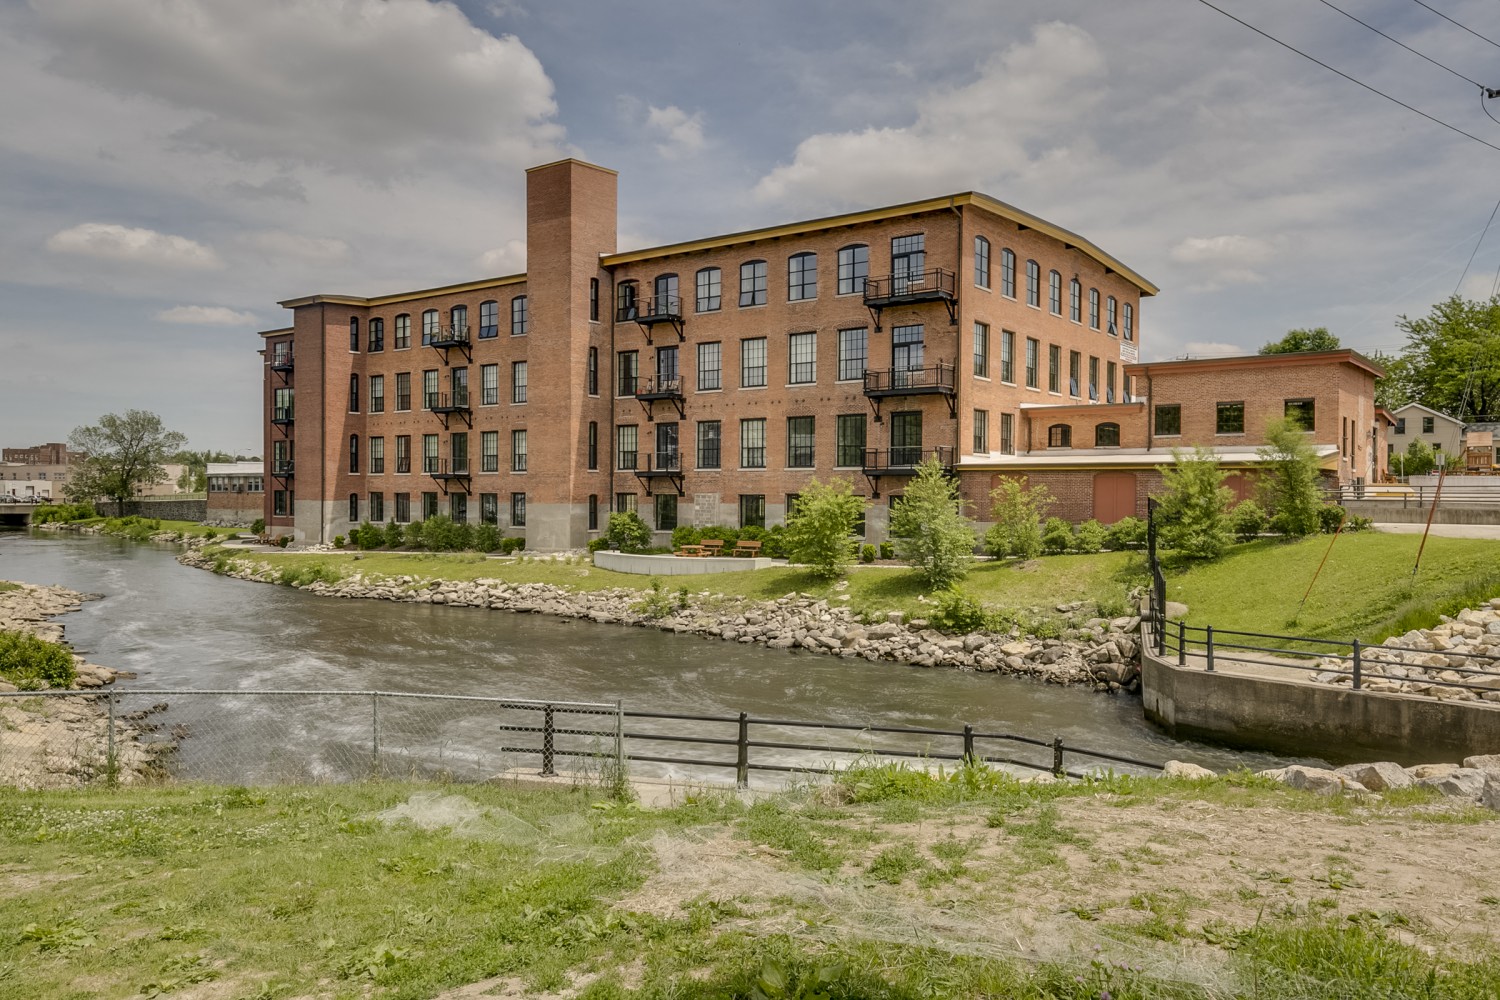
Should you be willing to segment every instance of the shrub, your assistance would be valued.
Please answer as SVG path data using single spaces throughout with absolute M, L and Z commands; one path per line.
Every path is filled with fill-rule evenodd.
M 850 537 L 864 510 L 865 499 L 854 494 L 852 484 L 846 480 L 835 480 L 823 485 L 814 477 L 805 486 L 794 502 L 787 528 L 782 532 L 772 532 L 768 537 L 784 543 L 786 557 L 810 567 L 815 577 L 830 579 L 843 575 L 853 561 L 854 547 Z
M 473 547 L 479 551 L 488 553 L 497 551 L 501 547 L 502 537 L 497 525 L 485 523 L 480 525 L 475 529 L 473 539 Z
M 424 527 L 422 521 L 413 521 L 406 526 L 405 533 L 405 542 L 408 547 L 415 549 L 424 549 Z
M 344 535 L 336 535 L 333 539 L 333 544 L 335 548 L 342 549 L 346 547 L 346 539 Z
M 1109 549 L 1119 551 L 1135 548 L 1145 547 L 1147 536 L 1147 526 L 1144 520 L 1127 516 L 1106 527 L 1106 544 Z
M 953 633 L 965 633 L 977 631 L 985 627 L 988 617 L 982 604 L 976 599 L 953 587 L 935 594 L 936 607 L 928 616 L 930 623 L 941 631 Z
M 875 545 L 871 544 L 863 544 L 860 550 L 860 561 L 867 564 L 874 563 L 877 557 L 877 549 Z
M 1073 546 L 1074 540 L 1072 527 L 1066 520 L 1056 517 L 1051 517 L 1046 520 L 1041 540 L 1043 549 L 1049 554 L 1061 554 Z
M 431 551 L 457 551 L 462 548 L 464 541 L 462 527 L 446 515 L 439 514 L 425 521 L 421 530 L 422 546 Z
M 587 551 L 591 553 L 610 548 L 610 543 L 608 537 L 600 536 L 590 540 L 586 545 Z
M 501 539 L 500 552 L 503 554 L 512 554 L 521 551 L 524 547 L 525 543 L 525 539 L 520 537 L 506 537 Z
M 895 554 L 894 543 L 890 541 L 884 541 L 879 544 L 880 559 L 889 560 L 894 558 Z
M 1319 528 L 1320 491 L 1318 487 L 1319 459 L 1300 426 L 1293 421 L 1280 419 L 1269 422 L 1265 434 L 1267 445 L 1256 450 L 1267 467 L 1261 479 L 1262 503 L 1273 514 L 1271 522 L 1272 529 L 1295 538 L 1310 534 Z
M 672 530 L 671 543 L 674 549 L 679 549 L 685 546 L 698 544 L 701 539 L 701 533 L 699 529 L 688 525 L 680 525 Z
M 1269 520 L 1263 508 L 1253 500 L 1245 500 L 1234 507 L 1230 517 L 1232 529 L 1237 539 L 1242 542 L 1251 541 L 1266 530 Z
M 700 530 L 700 541 L 711 539 L 722 540 L 725 544 L 724 548 L 730 548 L 740 540 L 740 534 L 737 529 L 721 526 L 708 526 Z
M 389 548 L 398 548 L 405 544 L 406 538 L 406 530 L 401 524 L 395 521 L 391 521 L 386 524 L 383 532 L 384 538 L 384 545 Z
M 900 502 L 890 513 L 891 532 L 896 537 L 896 549 L 904 560 L 914 567 L 932 589 L 948 587 L 965 576 L 972 561 L 976 540 L 973 524 L 962 514 L 962 502 L 955 482 L 934 457 L 919 465 Z
M 284 549 L 288 547 L 291 541 L 291 535 L 283 535 L 278 538 L 277 541 L 278 546 Z
M 252 523 L 250 530 L 254 535 L 259 535 L 265 531 L 266 523 L 263 518 L 257 518 Z
M 43 640 L 27 633 L 0 631 L 0 676 L 20 688 L 30 689 L 42 686 L 65 688 L 71 686 L 77 676 L 72 652 L 61 644 Z
M 988 554 L 998 557 L 1012 556 L 1022 560 L 1034 558 L 1043 551 L 1042 515 L 1056 502 L 1046 486 L 1026 487 L 1024 479 L 1004 476 L 995 490 L 991 492 L 993 525 L 985 534 L 985 548 Z
M 368 550 L 380 547 L 384 542 L 385 538 L 384 531 L 366 520 L 358 528 L 351 532 L 351 540 L 360 550 Z
M 452 533 L 453 551 L 469 551 L 475 549 L 474 538 L 475 526 L 467 522 L 454 522 Z
M 1374 522 L 1372 518 L 1359 515 L 1352 515 L 1347 518 L 1344 530 L 1347 532 L 1355 532 L 1367 530 L 1373 527 Z
M 1207 449 L 1201 447 L 1190 453 L 1181 449 L 1172 449 L 1172 465 L 1158 467 L 1165 491 L 1158 499 L 1157 515 L 1163 544 L 1192 559 L 1214 560 L 1222 556 L 1233 541 L 1228 509 L 1234 493 L 1223 485 L 1227 473 L 1220 466 L 1217 456 Z
M 1318 509 L 1320 528 L 1323 533 L 1330 534 L 1336 533 L 1339 529 L 1346 516 L 1346 508 L 1336 504 L 1325 504 Z
M 787 527 L 781 524 L 776 524 L 767 529 L 763 542 L 762 555 L 771 558 L 789 558 L 788 538 Z M 851 538 L 851 551 L 855 543 Z
M 33 522 L 38 524 L 47 523 L 67 523 L 94 518 L 98 516 L 92 504 L 87 502 L 74 504 L 44 504 L 35 508 L 32 515 Z
M 1096 520 L 1091 519 L 1078 525 L 1075 530 L 1075 547 L 1078 551 L 1086 553 L 1097 553 L 1104 549 L 1108 536 L 1108 529 Z
M 665 591 L 660 580 L 652 576 L 650 583 L 650 591 L 632 605 L 632 610 L 646 618 L 652 620 L 664 617 L 686 606 L 686 587 L 682 588 L 680 596 L 681 602 L 671 594 Z
M 635 512 L 616 512 L 609 516 L 604 536 L 610 546 L 624 552 L 638 552 L 649 546 L 651 539 L 651 529 Z

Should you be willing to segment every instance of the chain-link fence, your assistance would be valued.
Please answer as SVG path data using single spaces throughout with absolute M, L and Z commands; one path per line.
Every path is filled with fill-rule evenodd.
M 127 783 L 167 778 L 238 784 L 337 782 L 379 777 L 463 781 L 487 780 L 520 768 L 548 775 L 563 772 L 605 784 L 623 774 L 622 714 L 619 704 L 534 701 L 471 696 L 355 691 L 148 691 L 0 693 L 0 785 L 28 788 L 73 787 L 111 780 Z

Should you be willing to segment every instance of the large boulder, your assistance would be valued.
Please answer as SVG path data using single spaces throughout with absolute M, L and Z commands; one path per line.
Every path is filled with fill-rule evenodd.
M 1215 772 L 1199 765 L 1182 761 L 1173 760 L 1166 762 L 1162 774 L 1163 778 L 1177 778 L 1193 780 L 1206 779 L 1217 777 Z
M 1489 773 L 1479 799 L 1480 805 L 1491 810 L 1500 811 L 1500 775 Z
M 1476 769 L 1500 776 L 1500 754 L 1490 754 L 1486 755 L 1478 755 L 1466 757 L 1463 762 L 1463 767 Z
M 1471 800 L 1478 800 L 1486 788 L 1486 772 L 1471 768 L 1456 768 L 1450 772 L 1437 777 L 1418 779 L 1417 785 L 1435 788 L 1446 796 Z
M 1347 792 L 1362 792 L 1369 791 L 1361 783 L 1331 770 L 1301 765 L 1292 765 L 1285 768 L 1257 772 L 1260 776 L 1272 778 L 1290 787 L 1309 791 L 1317 794 L 1332 795 Z
M 1377 792 L 1410 787 L 1413 783 L 1413 779 L 1399 764 L 1392 762 L 1376 762 L 1371 763 L 1347 765 L 1336 769 L 1336 773 L 1344 777 L 1357 782 L 1369 790 Z

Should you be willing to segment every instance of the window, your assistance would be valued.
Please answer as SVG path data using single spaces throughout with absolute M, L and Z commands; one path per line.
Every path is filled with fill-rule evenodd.
M 352 474 L 358 474 L 360 470 L 360 462 L 359 464 L 360 452 L 359 439 L 358 435 L 349 435 L 348 471 Z
M 599 392 L 598 385 L 598 349 L 591 346 L 588 350 L 586 366 L 586 390 L 588 395 L 597 396 Z
M 807 384 L 816 382 L 816 333 L 798 333 L 790 335 L 789 352 L 789 369 L 788 380 L 790 384 Z
M 499 471 L 498 445 L 499 437 L 499 431 L 481 431 L 481 473 L 495 473 Z
M 480 524 L 498 525 L 498 494 L 492 493 L 480 493 Z
M 371 375 L 369 379 L 369 404 L 371 413 L 381 413 L 385 412 L 384 389 L 384 375 Z
M 838 268 L 838 279 L 837 294 L 842 295 L 863 293 L 868 275 L 868 245 L 853 245 L 839 250 L 837 258 Z
M 700 269 L 696 275 L 696 312 L 701 313 L 719 311 L 722 303 L 722 271 L 717 267 Z
M 384 320 L 380 318 L 373 318 L 368 321 L 368 352 L 376 353 L 384 351 Z
M 455 432 L 450 435 L 450 465 L 452 473 L 468 475 L 469 470 L 467 440 L 469 435 L 465 432 Z
M 439 443 L 437 434 L 425 434 L 422 439 L 423 451 L 423 462 L 422 471 L 429 474 L 438 471 L 438 447 Z
M 1127 341 L 1134 341 L 1134 309 L 1132 304 L 1127 302 L 1123 306 L 1123 338 Z
M 868 334 L 866 328 L 858 328 L 838 331 L 838 380 L 863 380 L 868 361 Z
M 744 307 L 764 305 L 767 301 L 767 263 L 762 260 L 743 263 L 740 267 L 740 285 L 739 306 Z
M 721 423 L 717 420 L 697 422 L 697 431 L 696 468 L 701 469 L 719 469 L 721 462 Z
M 511 431 L 512 454 L 511 471 L 519 473 L 527 471 L 528 460 L 527 449 L 527 432 L 523 428 Z
M 1011 455 L 1015 454 L 1014 439 L 1014 415 L 1010 413 L 1001 413 L 1000 418 L 1000 453 Z
M 988 436 L 988 411 L 975 409 L 973 413 L 973 453 L 981 455 L 989 454 Z
M 1051 313 L 1058 316 L 1062 315 L 1062 287 L 1061 274 L 1053 269 L 1049 274 L 1049 308 Z
M 836 466 L 843 468 L 860 468 L 864 463 L 864 455 L 866 447 L 866 414 L 860 413 L 839 415 L 836 420 Z
M 679 374 L 679 350 L 677 346 L 668 346 L 658 347 L 656 351 L 656 386 L 658 391 L 664 391 L 678 384 Z
M 588 496 L 587 508 L 588 512 L 588 531 L 595 531 L 599 530 L 599 507 L 598 496 L 592 494 Z
M 670 531 L 676 528 L 678 524 L 678 497 L 670 492 L 655 495 L 654 502 L 654 522 L 656 531 Z
M 600 283 L 598 278 L 591 278 L 589 282 L 589 321 L 594 322 L 599 322 L 599 309 Z
M 920 371 L 923 367 L 925 345 L 924 341 L 925 330 L 922 325 L 894 326 L 891 333 L 892 351 L 893 385 L 906 385 L 909 379 L 905 372 Z
M 1395 426 L 1394 433 L 1398 435 L 1403 435 L 1407 432 L 1405 426 L 1406 422 L 1404 417 L 1400 418 L 1397 418 Z
M 368 514 L 369 520 L 376 522 L 385 521 L 384 504 L 384 496 L 382 492 L 370 492 L 368 499 Z
M 384 436 L 373 436 L 369 439 L 368 446 L 369 470 L 370 474 L 384 474 L 385 470 L 384 441 Z
M 468 371 L 467 367 L 450 368 L 450 380 L 451 400 L 453 405 L 468 408 Z
M 359 508 L 359 501 L 358 494 L 352 493 L 348 495 L 348 519 L 351 524 L 356 524 L 360 521 Z
M 396 374 L 396 397 L 395 410 L 400 411 L 409 411 L 411 407 L 411 372 L 401 372 Z
M 422 507 L 423 521 L 437 516 L 438 511 L 438 494 L 435 492 L 424 492 L 422 495 Z
M 763 387 L 767 385 L 767 367 L 766 358 L 767 342 L 765 338 L 756 338 L 741 341 L 741 387 Z
M 697 344 L 697 381 L 696 386 L 698 391 L 722 389 L 722 345 L 717 342 Z
M 739 527 L 743 528 L 752 526 L 764 528 L 765 524 L 765 495 L 739 495 Z
M 396 474 L 409 474 L 411 470 L 411 437 L 407 435 L 398 435 L 395 440 L 396 446 L 395 461 L 396 459 Z
M 1118 423 L 1102 423 L 1096 426 L 1095 447 L 1120 447 L 1120 429 Z
M 1159 436 L 1179 436 L 1181 432 L 1181 407 L 1178 403 L 1168 405 L 1156 405 L 1154 413 L 1154 433 Z
M 498 301 L 490 300 L 481 303 L 479 314 L 480 318 L 479 339 L 485 339 L 498 337 Z
M 636 469 L 638 444 L 638 428 L 633 425 L 617 427 L 617 450 L 616 469 L 628 471 Z
M 974 240 L 974 283 L 976 287 L 988 289 L 990 285 L 990 243 L 985 237 L 977 236 Z
M 1070 282 L 1070 318 L 1072 322 L 1081 323 L 1082 295 L 1082 287 L 1080 282 L 1075 276 Z
M 637 301 L 638 287 L 635 281 L 625 281 L 618 284 L 616 288 L 616 320 L 621 321 L 634 320 L 637 316 Z
M 1026 265 L 1026 300 L 1028 306 L 1040 307 L 1040 266 L 1035 260 L 1027 260 Z
M 528 375 L 527 362 L 523 361 L 512 362 L 512 380 L 511 403 L 518 404 L 527 402 L 528 382 Z
M 1010 331 L 1002 331 L 1001 350 L 1000 375 L 1002 382 L 1014 384 L 1014 366 L 1015 334 Z
M 1089 360 L 1088 373 L 1088 398 L 1092 401 L 1097 402 L 1099 398 L 1099 358 L 1090 356 Z
M 788 301 L 794 301 L 813 299 L 817 297 L 817 257 L 815 253 L 806 252 L 793 255 L 788 259 Z
M 667 315 L 680 316 L 682 311 L 680 301 L 678 276 L 674 273 L 659 275 L 654 279 L 654 300 L 650 310 L 655 316 Z
M 439 311 L 435 309 L 425 310 L 422 316 L 422 337 L 421 342 L 424 346 L 430 344 L 438 336 L 440 329 Z
M 1426 434 L 1430 434 L 1434 433 L 1435 423 L 1435 418 L 1430 416 L 1424 416 L 1422 419 L 1422 433 Z
M 401 314 L 395 317 L 393 348 L 399 350 L 411 348 L 411 317 L 407 314 Z
M 1100 301 L 1098 289 L 1093 288 L 1089 288 L 1089 326 L 1097 331 L 1100 327 Z
M 526 523 L 526 494 L 522 492 L 513 492 L 511 496 L 511 510 L 510 515 L 511 525 L 515 527 L 524 527 Z
M 410 494 L 406 492 L 399 492 L 394 495 L 394 505 L 395 509 L 394 520 L 400 523 L 407 523 L 411 520 L 410 509 Z
M 1106 301 L 1106 309 L 1107 331 L 1110 336 L 1118 336 L 1118 304 L 1115 296 L 1109 296 Z
M 356 354 L 360 349 L 360 340 L 359 319 L 356 317 L 351 317 L 349 321 L 349 351 Z
M 526 335 L 529 331 L 528 297 L 523 295 L 514 297 L 511 301 L 511 336 L 518 336 Z
M 429 410 L 433 409 L 439 403 L 439 374 L 437 370 L 424 370 L 423 375 L 423 395 L 424 409 Z
M 467 321 L 467 306 L 459 305 L 450 308 L 450 339 L 468 341 L 469 331 Z
M 1071 426 L 1067 424 L 1056 424 L 1049 427 L 1048 432 L 1048 448 L 1071 448 Z
M 598 421 L 590 421 L 587 430 L 587 470 L 594 471 L 598 469 Z
M 636 494 L 632 493 L 617 493 L 615 496 L 615 504 L 614 511 L 622 513 L 634 513 L 637 509 L 638 498 Z
M 1030 388 L 1038 388 L 1039 384 L 1039 342 L 1033 338 L 1026 338 L 1025 347 L 1025 385 Z
M 360 412 L 360 395 L 359 391 L 360 377 L 358 374 L 351 374 L 349 385 L 349 399 L 348 406 L 349 412 L 356 413 Z
M 1001 257 L 1001 290 L 1003 295 L 1015 299 L 1016 289 L 1015 253 L 1007 248 L 1002 250 Z
M 1069 351 L 1069 375 L 1070 385 L 1069 394 L 1075 398 L 1080 397 L 1081 356 L 1079 352 Z
M 974 374 L 978 377 L 989 377 L 989 326 L 984 323 L 975 322 L 974 331 L 973 355 L 974 361 Z
M 654 463 L 648 463 L 648 468 L 676 471 L 681 471 L 681 458 L 679 448 L 679 424 L 674 422 L 658 422 L 655 426 L 655 442 Z
M 486 364 L 481 366 L 481 405 L 489 406 L 498 405 L 498 364 Z
M 788 468 L 812 468 L 815 464 L 815 418 L 810 416 L 788 417 Z
M 1061 363 L 1061 347 L 1055 345 L 1049 345 L 1048 364 L 1048 391 L 1054 393 L 1060 393 Z
M 922 413 L 918 411 L 892 413 L 890 436 L 891 443 L 890 462 L 891 466 L 914 466 L 922 460 Z
M 450 517 L 456 523 L 466 523 L 468 510 L 467 494 L 455 493 L 450 496 Z
M 283 490 L 273 490 L 273 516 L 278 517 L 284 517 L 290 515 L 289 491 Z
M 1289 420 L 1294 421 L 1303 431 L 1311 431 L 1315 429 L 1315 404 L 1313 399 L 1287 399 L 1284 403 L 1284 416 Z
M 638 386 L 639 368 L 638 351 L 622 351 L 617 354 L 617 396 L 631 396 L 635 394 Z
M 742 469 L 751 469 L 766 468 L 765 444 L 765 417 L 740 420 L 740 464 Z
M 1111 360 L 1106 360 L 1106 378 L 1105 382 L 1106 396 L 1106 402 L 1113 404 L 1116 400 L 1115 390 L 1117 370 L 1117 363 Z

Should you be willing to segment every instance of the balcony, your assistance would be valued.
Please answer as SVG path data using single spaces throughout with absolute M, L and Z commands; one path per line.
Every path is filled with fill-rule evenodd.
M 867 370 L 864 375 L 863 393 L 871 402 L 876 422 L 881 422 L 880 400 L 884 398 L 929 395 L 942 396 L 947 402 L 951 418 L 956 416 L 957 395 L 956 388 L 956 370 L 953 364 L 940 362 L 932 366 L 916 368 L 900 367 L 884 370 Z
M 294 407 L 290 406 L 272 407 L 271 424 L 285 426 L 294 423 L 294 418 L 293 413 Z
M 272 462 L 272 476 L 276 478 L 285 479 L 294 478 L 294 460 L 290 459 L 284 459 Z
M 443 352 L 444 364 L 448 364 L 448 350 L 453 349 L 459 349 L 466 359 L 472 361 L 470 333 L 468 325 L 443 327 L 434 333 L 426 345 L 430 347 Z
M 880 329 L 881 311 L 887 307 L 935 302 L 944 303 L 950 317 L 950 325 L 956 325 L 957 285 L 955 273 L 944 269 L 932 269 L 924 271 L 867 279 L 862 300 L 871 313 L 877 333 Z
M 273 352 L 270 367 L 273 372 L 285 374 L 290 373 L 294 370 L 293 356 L 293 351 L 288 351 Z
M 469 463 L 467 457 L 457 457 L 449 459 L 441 459 L 429 458 L 424 461 L 424 471 L 441 486 L 445 496 L 449 491 L 449 484 L 455 484 L 465 493 L 469 492 L 468 485 L 470 478 Z
M 683 320 L 682 301 L 679 296 L 657 296 L 657 297 L 623 305 L 618 308 L 616 314 L 616 322 L 636 322 L 646 334 L 647 343 L 650 345 L 654 327 L 663 323 L 670 324 L 681 342 L 685 337 Z
M 652 486 L 655 481 L 662 479 L 670 481 L 679 497 L 684 495 L 681 453 L 677 451 L 660 451 L 646 454 L 646 467 L 642 469 L 638 468 L 634 470 L 637 477 L 644 485 L 648 496 L 652 494 Z
M 636 380 L 632 393 L 645 411 L 649 422 L 654 420 L 654 403 L 659 400 L 669 401 L 677 411 L 679 418 L 685 418 L 685 397 L 680 376 L 673 375 Z
M 883 478 L 904 478 L 914 476 L 918 466 L 934 457 L 950 474 L 954 469 L 955 451 L 950 447 L 897 446 L 885 449 L 866 449 L 863 455 L 862 470 L 872 487 L 873 495 L 879 497 L 879 481 Z
M 449 393 L 427 393 L 424 397 L 425 408 L 442 418 L 445 429 L 447 429 L 450 416 L 456 415 L 472 428 L 472 413 L 467 388 L 458 388 Z

